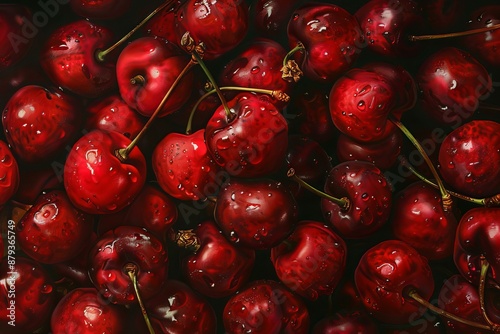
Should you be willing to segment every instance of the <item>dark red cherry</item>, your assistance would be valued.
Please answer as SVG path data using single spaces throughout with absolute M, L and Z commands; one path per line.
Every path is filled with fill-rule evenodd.
M 469 196 L 478 197 L 483 197 L 494 196 L 500 192 L 500 123 L 486 120 L 476 120 L 467 123 L 456 129 L 446 136 L 441 144 L 439 152 L 439 171 L 444 181 L 451 185 L 451 187 L 459 192 Z
M 352 333 L 375 334 L 379 333 L 376 323 L 365 312 L 357 311 L 351 312 L 339 312 L 322 319 L 313 326 L 312 334 L 348 334 Z
M 40 65 L 40 64 L 28 60 L 22 62 L 11 68 L 2 72 L 2 76 L 0 79 L 0 104 L 3 108 L 15 92 L 25 86 L 32 85 L 48 86 L 49 81 Z
M 62 153 L 66 146 L 72 144 L 81 126 L 82 116 L 79 107 L 79 101 L 71 96 L 59 90 L 51 90 L 35 85 L 28 85 L 18 90 L 10 99 L 3 111 L 2 121 L 6 138 L 11 146 L 14 154 L 23 161 L 30 163 L 49 161 Z
M 56 291 L 52 280 L 48 272 L 38 263 L 30 259 L 17 255 L 12 263 L 6 256 L 2 261 L 0 267 L 0 331 L 3 333 L 33 333 L 49 321 L 56 302 Z
M 216 222 L 227 238 L 233 242 L 252 249 L 266 249 L 275 246 L 285 239 L 291 232 L 298 219 L 298 209 L 294 198 L 283 184 L 269 179 L 247 180 L 233 178 L 222 186 L 218 194 L 214 215 Z
M 20 248 L 29 256 L 39 262 L 51 264 L 70 260 L 82 251 L 92 232 L 93 226 L 93 217 L 79 210 L 74 207 L 65 193 L 59 190 L 55 190 L 40 196 L 18 223 L 16 227 Z
M 434 290 L 434 282 L 431 269 L 426 258 L 421 255 L 412 247 L 403 241 L 393 240 L 386 240 L 369 249 L 361 258 L 355 271 L 355 281 L 356 287 L 367 311 L 377 320 L 390 324 L 407 324 L 413 319 L 417 319 L 425 312 L 425 308 L 406 295 L 410 289 L 416 290 L 423 299 L 429 300 Z
M 97 59 L 96 52 L 111 45 L 113 37 L 111 31 L 104 27 L 92 23 L 86 20 L 79 20 L 57 28 L 49 37 L 41 51 L 40 58 L 41 65 L 49 77 L 56 85 L 85 97 L 94 98 L 105 94 L 116 87 L 116 74 L 114 61 L 101 61 Z
M 250 93 L 241 93 L 227 103 L 231 111 L 230 120 L 222 106 L 217 109 L 207 125 L 205 135 L 207 146 L 215 161 L 227 171 L 230 175 L 247 178 L 264 176 L 276 171 L 281 167 L 285 157 L 288 143 L 288 126 L 286 120 L 274 105 L 269 97 Z
M 62 189 L 63 185 L 62 170 L 65 165 L 56 163 L 54 165 L 48 166 L 44 166 L 41 168 L 35 168 L 35 169 L 25 166 L 19 170 L 20 174 L 20 179 L 18 191 L 16 193 L 13 198 L 16 202 L 29 205 L 33 204 L 38 197 L 40 195 L 44 192 L 56 189 Z
M 271 249 L 271 258 L 278 277 L 290 290 L 310 300 L 317 300 L 319 296 L 331 295 L 344 274 L 347 255 L 347 247 L 344 241 L 329 227 L 320 222 L 312 221 L 302 221 L 296 227 L 290 236 L 279 245 Z
M 423 0 L 422 2 L 423 15 L 433 31 L 447 33 L 445 32 L 451 31 L 451 29 L 461 19 L 466 7 L 466 0 Z
M 194 40 L 196 44 L 203 43 L 205 48 L 204 59 L 211 60 L 216 58 L 233 49 L 243 40 L 247 33 L 249 23 L 248 20 L 248 6 L 245 1 L 231 0 L 221 0 L 213 2 L 209 2 L 200 0 L 189 0 L 176 10 L 175 16 L 177 41 L 181 39 L 187 31 Z
M 425 112 L 439 122 L 455 127 L 460 126 L 463 122 L 471 117 L 477 109 L 480 101 L 484 99 L 490 94 L 492 87 L 492 81 L 486 68 L 468 53 L 455 47 L 443 48 L 432 54 L 421 64 L 416 79 L 421 92 L 420 99 Z
M 390 185 L 385 178 L 381 170 L 371 163 L 363 161 L 350 161 L 341 163 L 333 168 L 329 174 L 324 187 L 325 192 L 337 198 L 346 198 L 349 202 L 348 207 L 346 208 L 325 198 L 321 198 L 321 206 L 325 220 L 329 222 L 343 237 L 350 238 L 361 238 L 372 234 L 377 231 L 388 221 L 390 213 L 391 207 L 392 190 Z
M 206 296 L 213 298 L 227 297 L 233 294 L 246 284 L 254 267 L 255 255 L 255 251 L 247 248 L 241 247 L 228 241 L 213 221 L 205 221 L 198 225 L 198 227 L 193 231 L 198 239 L 200 248 L 192 254 L 188 254 L 182 258 L 181 263 L 184 276 L 191 287 Z
M 272 333 L 295 334 L 308 333 L 310 320 L 308 311 L 304 303 L 295 295 L 280 284 L 274 281 L 268 280 L 259 280 L 251 283 L 245 288 L 229 299 L 224 308 L 223 315 L 223 321 L 226 332 L 238 334 L 249 333 Z
M 33 16 L 31 10 L 26 6 L 20 4 L 12 3 L 0 5 L 0 71 L 10 68 L 25 56 L 30 49 L 35 37 L 33 28 L 37 29 L 32 22 Z
M 126 333 L 126 309 L 120 306 L 109 303 L 100 296 L 98 290 L 94 288 L 76 288 L 65 295 L 58 303 L 51 317 L 51 330 L 53 334 L 80 333 L 84 334 L 99 333 Z
M 163 39 L 164 39 L 175 44 L 180 45 L 180 40 L 178 40 L 175 30 L 175 9 L 168 7 L 160 11 L 144 24 L 143 30 L 149 35 Z
M 276 38 L 286 34 L 287 25 L 294 9 L 304 2 L 303 0 L 257 0 L 254 9 L 255 15 L 253 20 L 255 28 L 261 36 Z
M 2 140 L 0 140 L 0 204 L 0 208 L 17 192 L 20 182 L 20 177 L 19 168 L 17 162 L 7 144 Z
M 147 300 L 156 295 L 165 282 L 168 271 L 168 257 L 166 248 L 157 238 L 145 229 L 134 226 L 121 226 L 102 234 L 89 253 L 90 262 L 89 267 L 89 274 L 92 281 L 104 298 L 116 304 L 130 305 L 137 302 L 137 297 L 134 291 L 132 280 L 127 273 L 130 265 L 135 266 L 138 287 L 142 300 Z
M 297 63 L 306 77 L 316 81 L 331 82 L 349 69 L 351 65 L 358 57 L 365 43 L 361 29 L 355 17 L 341 7 L 333 4 L 323 3 L 308 3 L 298 8 L 292 13 L 287 30 L 290 47 L 295 47 L 301 42 L 305 49 L 305 53 Z
M 119 211 L 131 203 L 141 190 L 145 183 L 146 177 L 146 164 L 144 156 L 138 148 L 134 147 L 126 161 L 122 162 L 116 155 L 115 150 L 127 147 L 131 140 L 118 132 L 106 132 L 99 130 L 94 130 L 82 136 L 75 144 L 69 153 L 64 166 L 64 185 L 68 196 L 76 207 L 86 212 L 94 214 L 112 213 Z
M 102 0 L 98 1 L 90 0 L 70 0 L 70 5 L 72 10 L 78 15 L 88 19 L 112 19 L 117 18 L 123 15 L 131 6 L 132 0 Z

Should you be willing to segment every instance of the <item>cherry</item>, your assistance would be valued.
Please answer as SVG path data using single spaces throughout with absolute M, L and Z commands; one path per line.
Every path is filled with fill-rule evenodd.
M 346 333 L 344 334 L 352 333 L 375 334 L 379 333 L 377 326 L 373 320 L 363 312 L 357 311 L 345 312 L 336 313 L 320 320 L 313 328 L 312 334 L 337 334 Z
M 340 201 L 334 202 L 326 198 L 321 198 L 321 206 L 325 220 L 329 222 L 343 237 L 350 238 L 361 238 L 372 234 L 377 231 L 386 223 L 389 218 L 391 207 L 392 192 L 391 187 L 380 170 L 376 166 L 371 163 L 362 161 L 351 161 L 340 163 L 331 170 L 327 178 L 324 188 L 327 194 L 344 199 Z
M 363 34 L 358 23 L 353 15 L 337 5 L 322 3 L 309 3 L 301 6 L 292 13 L 288 26 L 287 31 L 290 46 L 306 52 L 298 61 L 305 76 L 313 80 L 324 82 L 331 82 L 345 72 L 358 57 L 364 44 Z M 293 66 L 290 75 L 286 77 L 297 81 Z M 283 62 L 287 67 L 288 56 Z
M 297 334 L 304 333 L 308 333 L 310 320 L 308 311 L 303 302 L 296 296 L 280 284 L 271 280 L 259 280 L 251 283 L 228 300 L 224 308 L 223 315 L 223 321 L 225 330 L 229 333 L 292 333 Z
M 69 292 L 59 301 L 52 314 L 51 319 L 51 330 L 53 334 L 74 333 L 83 333 L 87 334 L 96 333 L 121 333 L 126 331 L 126 326 L 124 321 L 126 317 L 125 309 L 119 306 L 108 303 L 100 297 L 98 290 L 94 288 L 77 288 Z
M 68 196 L 76 207 L 86 212 L 93 214 L 113 213 L 119 211 L 131 203 L 141 190 L 145 183 L 146 175 L 146 164 L 145 159 L 140 150 L 136 147 L 131 151 L 126 161 L 122 162 L 116 155 L 115 150 L 127 147 L 131 140 L 117 132 L 106 132 L 99 130 L 94 130 L 82 136 L 74 145 L 67 157 L 64 168 L 64 185 Z
M 53 166 L 43 166 L 40 168 L 28 168 L 25 166 L 19 170 L 19 178 L 20 180 L 18 189 L 12 199 L 16 202 L 27 205 L 32 205 L 43 192 L 63 188 L 63 184 L 62 175 L 58 175 L 54 164 Z
M 464 0 L 423 0 L 422 2 L 423 15 L 426 19 L 426 21 L 431 27 L 433 31 L 449 31 L 450 27 L 453 27 L 461 18 L 464 12 L 465 5 L 466 1 Z
M 16 256 L 14 263 L 9 262 L 7 258 L 3 259 L 0 265 L 0 301 L 1 306 L 0 315 L 0 330 L 4 333 L 32 333 L 46 324 L 49 320 L 56 303 L 56 291 L 52 280 L 48 272 L 38 263 L 28 258 Z M 16 326 L 11 326 L 13 322 Z
M 32 11 L 26 6 L 19 4 L 11 3 L 13 4 L 4 4 L 0 6 L 0 41 L 2 41 L 0 44 L 0 71 L 10 68 L 21 60 L 29 51 L 33 43 L 33 38 L 26 38 L 23 33 L 27 21 L 32 18 Z
M 129 138 L 133 138 L 140 132 L 144 125 L 145 121 L 134 109 L 130 108 L 120 96 L 115 94 L 113 94 L 104 98 L 97 100 L 90 104 L 87 108 L 89 115 L 86 120 L 86 129 L 91 130 L 98 129 L 108 131 L 117 131 Z
M 161 102 L 163 98 L 183 71 L 189 60 L 175 45 L 166 41 L 150 37 L 143 37 L 133 41 L 124 48 L 118 58 L 116 66 L 117 79 L 121 97 L 129 106 L 145 116 L 151 116 Z M 190 94 L 193 78 L 192 73 L 188 71 L 182 78 L 169 96 L 162 109 L 157 116 L 162 117 L 179 109 L 187 100 Z
M 225 108 L 219 107 L 207 124 L 205 135 L 207 146 L 215 161 L 231 175 L 246 178 L 263 176 L 277 171 L 281 166 L 285 156 L 288 143 L 288 126 L 285 118 L 278 111 L 268 96 L 257 95 L 250 93 L 241 93 L 228 102 L 231 112 L 229 120 Z
M 206 51 L 203 59 L 212 60 L 233 49 L 243 40 L 247 33 L 248 29 L 248 6 L 245 1 L 223 0 L 212 2 L 197 0 L 187 0 L 176 10 L 175 15 L 177 41 L 188 32 L 194 40 L 196 44 L 203 43 Z
M 386 240 L 374 246 L 364 253 L 355 270 L 355 281 L 356 287 L 367 310 L 374 318 L 388 324 L 404 324 L 422 315 L 426 311 L 409 294 L 410 290 L 418 292 L 422 299 L 427 300 L 431 297 L 434 289 L 434 282 L 431 269 L 426 258 L 421 255 L 412 247 L 403 241 L 393 240 Z
M 291 235 L 279 245 L 271 249 L 271 260 L 274 266 L 278 277 L 290 290 L 312 301 L 316 300 L 319 296 L 332 294 L 345 271 L 347 248 L 345 242 L 329 227 L 319 222 L 313 221 L 302 221 L 295 228 Z
M 93 19 L 114 19 L 119 17 L 126 13 L 131 6 L 132 0 L 103 0 L 99 1 L 87 0 L 70 0 L 70 5 L 72 10 L 78 15 L 84 18 Z
M 397 194 L 394 198 L 392 205 L 391 225 L 394 236 L 398 239 L 404 241 L 413 247 L 421 254 L 431 260 L 438 260 L 450 257 L 453 253 L 454 238 L 458 223 L 453 213 L 449 211 L 444 211 L 441 202 L 441 197 L 439 191 L 421 181 L 411 184 Z
M 249 180 L 232 178 L 223 185 L 218 193 L 214 215 L 217 224 L 229 240 L 242 246 L 254 249 L 267 249 L 277 245 L 287 237 L 291 232 L 298 219 L 298 209 L 294 198 L 284 185 L 270 179 L 259 179 Z
M 195 252 L 182 257 L 181 264 L 183 274 L 189 284 L 197 291 L 208 297 L 215 298 L 228 297 L 236 292 L 247 282 L 254 267 L 255 257 L 255 251 L 251 249 L 246 248 L 235 245 L 226 239 L 217 226 L 213 221 L 203 221 L 193 232 L 199 240 L 198 243 L 199 248 Z
M 40 65 L 32 62 L 28 59 L 2 72 L 2 76 L 0 79 L 0 105 L 4 107 L 15 92 L 16 92 L 23 87 L 29 85 L 47 86 L 49 80 L 46 77 Z
M 19 187 L 20 181 L 20 174 L 18 165 L 16 160 L 8 146 L 4 141 L 0 140 L 0 204 L 0 208 L 12 198 L 17 191 Z
M 145 33 L 151 36 L 166 40 L 173 43 L 178 44 L 181 42 L 178 39 L 175 30 L 176 21 L 175 15 L 176 11 L 176 7 L 172 8 L 166 8 L 162 10 L 148 21 L 144 26 Z M 179 5 L 182 2 L 178 1 Z
M 300 0 L 257 0 L 254 9 L 254 26 L 260 36 L 267 36 L 275 38 L 285 34 L 288 22 L 294 9 L 305 1 Z
M 454 47 L 446 47 L 432 54 L 421 64 L 416 79 L 421 90 L 420 99 L 425 112 L 439 122 L 456 127 L 471 117 L 478 107 L 479 102 L 487 97 L 492 90 L 492 81 L 486 69 L 474 58 L 469 53 Z
M 499 194 L 500 184 L 500 123 L 486 120 L 473 120 L 459 127 L 447 135 L 441 144 L 439 152 L 439 170 L 444 181 L 451 185 L 452 188 L 468 196 L 485 197 Z
M 155 333 L 169 333 L 173 334 L 192 333 L 200 333 L 215 334 L 217 327 L 216 315 L 212 307 L 205 299 L 201 297 L 186 284 L 176 280 L 167 280 L 162 289 L 158 291 L 156 295 L 147 301 L 145 305 L 148 310 Z M 137 328 L 141 334 L 146 332 L 146 328 Z
M 30 163 L 49 161 L 54 158 L 64 150 L 66 146 L 72 144 L 78 133 L 82 119 L 81 112 L 78 108 L 79 100 L 57 89 L 51 90 L 35 85 L 29 85 L 21 88 L 12 96 L 3 111 L 2 122 L 7 140 L 11 146 L 14 154 L 22 161 Z

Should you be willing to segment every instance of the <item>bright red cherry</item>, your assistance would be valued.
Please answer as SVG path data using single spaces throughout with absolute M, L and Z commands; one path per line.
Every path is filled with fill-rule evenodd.
M 70 5 L 72 10 L 78 15 L 88 19 L 112 19 L 117 18 L 123 15 L 131 6 L 132 0 L 102 0 L 98 1 L 90 0 L 70 0 Z
M 19 186 L 20 180 L 19 168 L 17 162 L 9 148 L 7 144 L 2 140 L 0 140 L 0 205 L 0 209 L 6 202 L 10 200 L 13 195 L 17 192 Z
M 31 11 L 27 6 L 13 3 L 0 5 L 0 71 L 10 68 L 26 55 L 34 41 L 33 30 L 30 30 L 28 24 L 32 27 L 36 29 L 31 21 L 33 15 Z

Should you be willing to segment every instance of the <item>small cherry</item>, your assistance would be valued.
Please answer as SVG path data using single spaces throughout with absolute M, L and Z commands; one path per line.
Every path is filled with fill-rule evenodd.
M 0 205 L 0 209 L 15 195 L 18 190 L 20 182 L 20 174 L 18 165 L 16 160 L 8 146 L 3 140 L 0 140 Z
M 33 38 L 26 38 L 24 34 L 26 22 L 31 19 L 33 15 L 30 8 L 21 4 L 12 3 L 10 4 L 4 4 L 0 6 L 0 61 L 0 71 L 4 71 L 17 63 L 26 56 L 33 43 Z
M 132 0 L 103 0 L 99 1 L 89 0 L 70 0 L 69 2 L 72 10 L 78 15 L 84 18 L 88 19 L 107 20 L 111 19 L 115 19 L 121 16 L 128 11 L 131 5 Z

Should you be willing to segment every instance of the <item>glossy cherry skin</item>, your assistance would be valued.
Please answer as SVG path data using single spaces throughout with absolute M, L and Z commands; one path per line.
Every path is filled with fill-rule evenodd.
M 53 31 L 44 45 L 40 54 L 40 62 L 47 75 L 56 85 L 87 98 L 94 98 L 105 94 L 116 87 L 115 63 L 111 61 L 100 62 L 96 57 L 97 50 L 107 48 L 114 42 L 112 32 L 103 26 L 96 25 L 86 20 L 79 20 L 60 27 Z
M 194 40 L 196 44 L 203 43 L 205 47 L 204 60 L 212 60 L 222 55 L 236 47 L 246 36 L 248 29 L 248 6 L 246 2 L 241 0 L 224 0 L 214 1 L 188 0 L 176 10 L 176 30 L 177 40 L 180 40 L 187 31 Z
M 125 270 L 126 265 L 131 263 L 137 266 L 136 276 L 139 292 L 143 301 L 155 296 L 165 282 L 168 272 L 168 257 L 167 250 L 157 238 L 145 229 L 134 226 L 120 226 L 107 232 L 100 237 L 90 251 L 89 275 L 93 283 L 103 297 L 113 303 L 127 305 L 137 303 L 137 299 L 132 282 Z
M 83 334 L 102 333 L 126 333 L 126 328 L 125 320 L 127 316 L 124 308 L 120 306 L 108 303 L 99 294 L 98 290 L 94 288 L 76 288 L 65 295 L 58 303 L 51 317 L 51 330 L 53 334 L 62 334 L 79 333 Z
M 205 140 L 205 130 L 202 129 L 188 135 L 172 132 L 165 136 L 156 147 L 153 153 L 152 162 L 154 172 L 158 183 L 165 192 L 174 197 L 181 200 L 193 200 L 206 199 L 206 197 L 215 194 L 220 185 L 216 181 L 216 177 L 220 169 L 209 153 Z
M 336 313 L 320 320 L 313 328 L 312 334 L 348 334 L 352 333 L 375 334 L 379 333 L 377 326 L 373 320 L 363 312 L 357 311 L 352 312 L 348 312 Z
M 415 54 L 417 50 L 417 44 L 408 41 L 408 36 L 409 30 L 419 30 L 423 22 L 422 9 L 418 2 L 411 0 L 401 0 L 397 1 L 385 0 L 373 0 L 366 3 L 356 11 L 355 15 L 365 36 L 366 41 L 366 45 L 371 51 L 384 56 L 400 57 L 411 56 Z
M 302 221 L 296 227 L 290 236 L 282 243 L 271 249 L 271 258 L 278 277 L 290 290 L 312 301 L 317 300 L 319 296 L 332 294 L 344 273 L 345 269 L 347 253 L 347 247 L 343 239 L 330 228 L 322 223 L 314 221 Z
M 142 117 L 123 100 L 119 95 L 113 94 L 102 99 L 95 101 L 87 107 L 88 116 L 86 120 L 86 129 L 90 131 L 91 130 L 98 129 L 106 131 L 114 131 L 119 132 L 132 139 L 141 131 L 145 123 L 144 117 Z
M 175 44 L 180 45 L 180 40 L 178 40 L 175 30 L 175 9 L 169 8 L 171 7 L 166 7 L 155 15 L 145 23 L 143 29 L 147 35 L 164 39 Z M 180 1 L 177 2 L 180 3 Z
M 12 269 L 8 263 L 8 259 L 4 258 L 0 266 L 0 304 L 1 308 L 0 313 L 0 329 L 2 333 L 33 333 L 49 321 L 53 309 L 56 303 L 56 291 L 52 280 L 48 272 L 38 263 L 28 258 L 16 256 Z M 15 309 L 13 317 L 10 317 L 11 312 L 10 307 Z M 12 320 L 15 322 L 15 327 L 7 323 Z M 12 300 L 15 307 L 11 307 Z
M 259 280 L 251 283 L 245 288 L 229 299 L 224 308 L 223 315 L 223 319 L 224 327 L 227 333 L 235 334 L 242 333 L 274 333 L 293 334 L 308 333 L 310 320 L 308 311 L 305 305 L 300 298 L 295 295 L 279 283 L 271 280 Z
M 92 214 L 105 214 L 119 211 L 131 203 L 141 190 L 145 183 L 146 175 L 146 164 L 144 156 L 137 147 L 133 149 L 125 162 L 120 161 L 115 154 L 116 149 L 126 148 L 131 140 L 118 132 L 106 132 L 99 130 L 94 130 L 81 137 L 75 144 L 69 153 L 64 166 L 64 186 L 69 198 L 77 208 Z
M 78 108 L 79 101 L 71 96 L 59 90 L 49 90 L 41 86 L 29 85 L 21 88 L 11 97 L 2 113 L 2 122 L 7 140 L 11 146 L 14 154 L 24 162 L 37 163 L 54 159 L 56 155 L 62 153 L 66 146 L 71 144 L 77 135 L 80 128 L 82 119 L 81 112 Z
M 385 178 L 381 170 L 371 163 L 362 161 L 350 161 L 348 162 L 340 163 L 331 170 L 327 178 L 324 188 L 325 192 L 335 197 L 340 198 L 346 197 L 350 202 L 349 206 L 347 210 L 325 198 L 321 199 L 321 208 L 326 221 L 328 221 L 343 237 L 350 238 L 361 238 L 372 234 L 377 231 L 388 221 L 390 213 L 391 207 L 392 190 L 390 185 Z
M 416 77 L 420 90 L 420 100 L 426 113 L 441 123 L 457 127 L 472 116 L 478 107 L 479 102 L 488 96 L 492 88 L 492 81 L 486 68 L 467 52 L 454 47 L 443 48 L 432 54 L 422 63 Z
M 217 199 L 214 215 L 216 222 L 227 238 L 231 241 L 244 247 L 255 249 L 267 249 L 277 245 L 287 237 L 291 232 L 298 219 L 298 209 L 294 198 L 283 184 L 269 179 L 249 180 L 233 178 L 221 187 Z
M 403 241 L 395 240 L 386 240 L 370 248 L 361 258 L 355 270 L 355 281 L 356 287 L 367 311 L 376 319 L 389 324 L 407 324 L 413 319 L 419 318 L 426 310 L 406 294 L 408 289 L 415 289 L 423 299 L 429 300 L 434 290 L 434 282 L 431 269 L 426 258 L 421 255 L 412 247 Z
M 194 232 L 199 240 L 200 248 L 195 253 L 184 256 L 181 261 L 182 271 L 184 276 L 191 287 L 206 296 L 213 298 L 218 298 L 227 297 L 233 294 L 246 284 L 254 267 L 255 257 L 255 251 L 247 248 L 241 247 L 228 241 L 213 221 L 205 221 L 198 225 Z
M 184 68 L 189 63 L 189 58 L 178 49 L 175 45 L 164 40 L 148 37 L 142 37 L 131 42 L 123 49 L 118 58 L 116 68 L 117 79 L 121 97 L 129 106 L 145 116 L 151 116 Z M 179 83 L 173 90 L 158 115 L 160 118 L 176 111 L 186 102 L 190 95 L 193 79 L 191 70 L 183 76 Z M 140 75 L 145 82 L 131 80 Z
M 228 102 L 228 106 L 233 110 L 231 120 L 227 118 L 223 106 L 219 107 L 207 124 L 205 135 L 207 146 L 215 161 L 227 171 L 230 175 L 247 178 L 264 176 L 277 171 L 282 164 L 285 157 L 288 141 L 288 126 L 286 120 L 267 96 L 260 96 L 250 93 L 241 93 Z
M 24 26 L 31 23 L 32 13 L 28 7 L 23 5 L 13 3 L 0 5 L 0 72 L 11 67 L 24 57 L 30 49 L 33 43 L 33 36 L 31 36 L 32 32 L 28 35 L 25 31 L 30 31 Z
M 455 263 L 459 260 L 461 255 L 465 255 L 475 257 L 484 256 L 490 265 L 490 269 L 489 276 L 493 279 L 496 284 L 500 284 L 500 235 L 493 233 L 499 228 L 500 222 L 500 208 L 473 208 L 465 213 L 460 220 L 458 225 L 455 242 Z M 462 264 L 457 262 L 457 267 L 464 277 L 472 281 L 478 278 L 477 274 L 480 269 L 480 261 L 475 260 L 466 270 Z
M 500 193 L 500 123 L 486 120 L 476 120 L 467 123 L 456 129 L 446 136 L 441 145 L 439 151 L 439 170 L 443 180 L 449 184 L 454 189 L 466 195 L 482 198 L 495 195 Z
M 8 146 L 3 140 L 0 140 L 0 205 L 0 209 L 8 201 L 10 200 L 12 196 L 16 193 L 19 187 L 20 181 L 20 177 L 19 168 L 16 160 Z
M 305 48 L 305 55 L 297 62 L 305 76 L 313 80 L 325 82 L 332 82 L 348 69 L 358 57 L 365 43 L 361 29 L 354 16 L 339 6 L 333 4 L 319 3 L 308 3 L 295 10 L 291 15 L 287 30 L 290 46 L 294 47 L 300 42 Z
M 119 17 L 126 13 L 130 7 L 132 0 L 103 0 L 99 1 L 89 0 L 70 0 L 70 5 L 72 10 L 78 15 L 88 19 L 111 19 Z
M 272 37 L 274 38 L 286 34 L 287 25 L 294 9 L 304 2 L 303 0 L 257 0 L 254 9 L 255 13 L 254 20 L 254 25 L 259 35 L 264 36 Z
M 394 236 L 398 239 L 406 242 L 413 247 L 421 254 L 431 260 L 438 260 L 450 257 L 453 253 L 453 248 L 456 230 L 458 224 L 457 220 L 452 212 L 443 210 L 441 195 L 438 190 L 428 185 L 422 181 L 418 181 L 409 185 L 395 196 L 392 205 L 391 225 Z
M 16 230 L 20 247 L 26 254 L 38 262 L 50 264 L 69 260 L 77 255 L 84 247 L 91 234 L 93 227 L 93 217 L 75 208 L 63 191 L 56 190 L 40 196 L 33 205 L 21 219 L 16 226 Z

